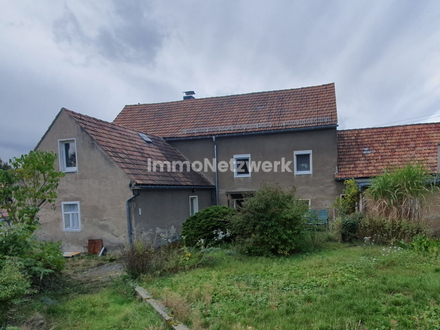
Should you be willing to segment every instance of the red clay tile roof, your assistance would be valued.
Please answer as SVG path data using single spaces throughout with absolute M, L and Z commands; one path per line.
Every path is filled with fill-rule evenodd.
M 184 171 L 168 172 L 166 171 L 160 172 L 158 166 L 155 172 L 152 171 L 153 167 L 151 162 L 150 170 L 148 167 L 148 160 L 155 161 L 186 161 L 186 159 L 175 149 L 159 137 L 148 135 L 153 143 L 146 143 L 136 131 L 74 112 L 66 109 L 63 109 L 78 123 L 135 183 L 141 185 L 191 186 L 213 186 L 200 174 L 193 171 Z
M 115 119 L 114 123 L 138 131 L 163 137 L 185 137 L 274 130 L 332 125 L 337 125 L 337 118 L 336 101 L 334 83 L 325 85 L 285 90 L 206 98 L 184 100 L 172 102 L 151 104 L 127 105 Z
M 401 167 L 409 163 L 418 163 L 424 165 L 432 174 L 437 173 L 438 153 L 438 146 L 440 142 L 440 123 L 432 123 L 430 124 L 418 124 L 377 128 L 373 128 L 346 130 L 338 131 L 337 135 L 338 147 L 338 172 L 335 178 L 366 178 L 376 176 L 382 174 L 385 169 L 390 168 Z

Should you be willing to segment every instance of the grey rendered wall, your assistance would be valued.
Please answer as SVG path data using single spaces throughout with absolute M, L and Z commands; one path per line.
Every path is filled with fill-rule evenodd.
M 134 239 L 144 238 L 157 243 L 161 240 L 161 235 L 163 239 L 171 239 L 180 235 L 182 228 L 182 223 L 190 216 L 189 201 L 189 196 L 198 196 L 198 205 L 200 210 L 214 204 L 214 190 L 204 190 L 178 189 L 173 190 L 169 189 L 161 190 L 142 190 L 140 194 L 132 203 L 132 211 L 134 222 Z
M 133 195 L 129 188 L 129 179 L 121 169 L 107 156 L 87 133 L 65 112 L 61 112 L 40 143 L 38 149 L 58 152 L 58 140 L 76 138 L 77 150 L 77 163 L 78 171 L 74 173 L 66 173 L 65 177 L 61 179 L 58 190 L 58 197 L 54 205 L 44 205 L 39 214 L 41 225 L 41 229 L 38 234 L 39 238 L 56 241 L 62 241 L 63 251 L 86 251 L 88 239 L 103 239 L 104 246 L 111 248 L 125 245 L 127 237 L 127 227 L 125 201 Z M 81 231 L 77 232 L 63 231 L 61 203 L 67 201 L 79 201 L 81 214 Z
M 285 159 L 285 163 L 291 162 L 289 167 L 292 172 L 281 172 L 280 166 L 277 171 L 252 173 L 250 178 L 234 178 L 234 174 L 229 171 L 223 173 L 219 172 L 219 196 L 221 205 L 227 205 L 227 197 L 226 192 L 237 191 L 256 191 L 264 182 L 277 183 L 286 188 L 296 187 L 298 196 L 304 199 L 311 199 L 311 207 L 315 209 L 330 208 L 336 197 L 341 193 L 343 185 L 337 183 L 334 179 L 337 163 L 336 128 L 328 129 L 252 135 L 231 137 L 216 137 L 219 161 L 228 161 L 236 154 L 251 154 L 251 161 L 268 161 L 272 163 Z M 186 157 L 191 161 L 202 161 L 205 156 L 213 158 L 213 144 L 212 139 L 177 141 L 169 142 L 175 147 Z M 313 173 L 309 175 L 295 175 L 293 165 L 294 151 L 312 150 Z M 214 174 L 209 171 L 203 174 L 213 182 Z

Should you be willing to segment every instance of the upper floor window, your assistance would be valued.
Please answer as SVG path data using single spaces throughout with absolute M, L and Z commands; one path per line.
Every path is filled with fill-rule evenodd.
M 77 172 L 77 160 L 76 143 L 75 139 L 70 139 L 68 140 L 59 140 L 59 159 L 60 171 L 69 172 Z
M 234 155 L 234 177 L 250 177 L 251 175 L 250 165 L 251 163 L 251 158 L 250 154 L 242 154 L 240 155 Z
M 62 202 L 63 225 L 63 230 L 66 231 L 79 231 L 81 230 L 80 207 L 80 203 L 78 202 Z
M 305 150 L 301 151 L 295 151 L 294 154 L 294 171 L 295 175 L 310 174 L 312 174 L 312 150 Z

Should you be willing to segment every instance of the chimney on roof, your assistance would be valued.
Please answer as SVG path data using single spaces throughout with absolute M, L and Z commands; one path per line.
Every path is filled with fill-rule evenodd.
M 183 100 L 194 99 L 196 98 L 192 95 L 195 95 L 195 92 L 193 91 L 186 91 L 182 93 L 185 93 L 184 97 L 183 95 Z

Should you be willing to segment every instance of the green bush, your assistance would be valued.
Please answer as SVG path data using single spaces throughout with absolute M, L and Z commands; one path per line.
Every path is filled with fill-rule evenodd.
M 439 257 L 438 256 L 440 252 L 440 241 L 437 237 L 437 239 L 430 238 L 426 236 L 422 235 L 418 235 L 413 238 L 413 240 L 410 244 L 411 248 L 418 252 L 425 253 L 426 253 L 435 257 Z
M 361 213 L 354 213 L 350 215 L 343 215 L 341 218 L 341 238 L 342 242 L 351 242 L 354 240 L 359 238 L 358 235 L 358 229 L 364 217 L 365 216 Z
M 340 215 L 348 215 L 354 213 L 356 209 L 359 198 L 359 189 L 355 180 L 352 179 L 344 181 L 345 188 L 342 196 L 337 197 L 335 202 L 333 206 L 334 206 Z
M 125 270 L 130 277 L 134 279 L 138 279 L 141 275 L 152 274 L 158 274 L 162 272 L 165 268 L 166 260 L 166 250 L 162 247 L 155 248 L 151 243 L 144 241 L 137 241 L 132 248 L 126 250 L 124 254 L 124 262 Z
M 294 191 L 286 192 L 278 185 L 266 185 L 257 191 L 253 197 L 249 197 L 241 210 L 232 220 L 232 233 L 236 238 L 237 248 L 243 252 L 252 255 L 287 255 L 299 248 L 299 243 L 302 239 L 305 227 L 304 215 L 308 207 L 296 197 Z
M 0 326 L 5 320 L 3 318 L 11 305 L 19 302 L 22 297 L 30 292 L 31 283 L 26 273 L 22 264 L 16 260 L 12 259 L 7 259 L 0 262 Z
M 183 224 L 182 236 L 186 245 L 190 246 L 194 246 L 201 240 L 203 240 L 205 245 L 215 245 L 221 242 L 230 240 L 230 223 L 229 221 L 230 217 L 237 213 L 235 210 L 226 206 L 211 206 L 200 211 L 187 219 Z
M 20 262 L 24 270 L 30 277 L 34 285 L 41 285 L 44 276 L 52 273 L 61 271 L 64 267 L 65 261 L 61 249 L 60 243 L 49 242 L 45 241 L 38 241 L 35 235 L 33 235 L 34 229 L 33 225 L 16 223 L 14 226 L 0 226 L 0 262 L 12 258 Z
M 380 244 L 389 244 L 398 241 L 411 242 L 415 236 L 424 235 L 428 232 L 427 226 L 421 223 L 407 220 L 405 219 L 392 219 L 373 216 L 368 216 L 360 223 L 359 230 L 359 238 L 363 239 L 367 238 L 371 241 Z
M 144 275 L 152 277 L 159 276 L 169 273 L 174 273 L 183 270 L 191 269 L 202 265 L 203 264 L 208 264 L 211 260 L 204 255 L 209 250 L 196 251 L 188 248 L 178 241 L 156 247 L 148 241 L 141 240 L 134 243 L 133 247 L 125 251 L 124 258 L 125 272 L 133 279 L 137 279 Z

